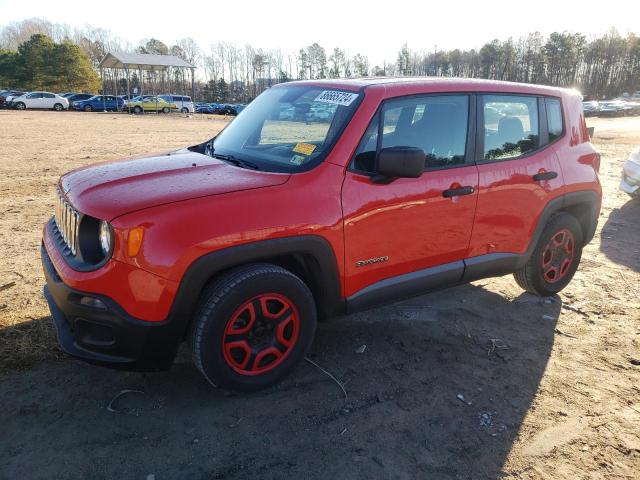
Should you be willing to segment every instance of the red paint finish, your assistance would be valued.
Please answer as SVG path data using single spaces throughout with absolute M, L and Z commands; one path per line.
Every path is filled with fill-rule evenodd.
M 532 235 L 537 225 L 538 218 L 549 201 L 563 192 L 563 183 L 557 158 L 552 149 L 548 148 L 526 157 L 510 160 L 479 164 L 479 189 L 477 210 L 469 254 L 470 257 L 491 253 L 522 253 L 527 249 Z M 551 180 L 535 181 L 533 175 L 544 172 L 557 172 L 559 177 Z
M 102 294 L 107 295 L 124 308 L 127 313 L 141 320 L 154 321 L 161 321 L 166 319 L 178 288 L 178 283 L 148 272 L 129 264 L 112 259 L 104 266 L 96 271 L 88 272 L 78 272 L 70 267 L 55 245 L 46 228 L 43 234 L 43 243 L 58 274 L 67 286 L 88 293 Z M 120 244 L 116 243 L 115 248 L 120 248 Z
M 374 184 L 369 177 L 348 171 L 342 191 L 344 212 L 346 287 L 347 297 L 372 283 L 394 276 L 462 259 L 467 256 L 477 198 L 477 194 L 448 198 L 443 197 L 442 192 L 448 189 L 471 185 L 477 192 L 478 174 L 475 164 L 467 167 L 425 172 L 419 179 L 399 179 L 387 185 Z M 387 256 L 389 260 L 360 267 L 356 266 L 356 261 Z
M 63 176 L 60 184 L 75 208 L 86 214 L 111 221 L 116 236 L 113 258 L 95 272 L 77 272 L 67 264 L 45 232 L 44 244 L 62 280 L 74 289 L 107 295 L 140 320 L 156 321 L 165 320 L 185 272 L 193 262 L 209 252 L 262 240 L 303 235 L 319 235 L 330 244 L 337 262 L 342 296 L 347 297 L 382 279 L 470 257 L 495 252 L 524 253 L 545 204 L 566 192 L 586 190 L 601 192 L 597 174 L 597 154 L 588 139 L 579 94 L 549 87 L 460 79 L 358 79 L 309 83 L 355 91 L 364 90 L 364 99 L 324 162 L 308 172 L 289 174 L 245 170 L 188 150 L 84 168 Z M 525 158 L 426 172 L 418 179 L 398 179 L 386 185 L 372 183 L 368 177 L 351 172 L 347 169 L 363 133 L 383 100 L 417 94 L 458 92 L 507 93 L 558 96 L 562 99 L 566 134 L 551 145 Z M 128 229 L 144 226 L 143 246 L 135 257 L 129 257 L 125 249 Z M 451 198 L 442 197 L 443 190 L 469 185 L 474 187 L 474 194 Z M 533 174 L 554 170 L 559 176 L 553 180 L 534 181 Z M 388 260 L 356 268 L 356 261 L 388 256 Z
M 62 188 L 73 205 L 82 206 L 82 212 L 101 219 L 108 220 L 130 212 L 169 203 L 286 183 L 291 175 L 274 173 L 256 172 L 245 169 L 239 169 L 219 160 L 183 149 L 179 151 L 148 157 L 130 159 L 86 167 L 64 175 L 61 179 Z

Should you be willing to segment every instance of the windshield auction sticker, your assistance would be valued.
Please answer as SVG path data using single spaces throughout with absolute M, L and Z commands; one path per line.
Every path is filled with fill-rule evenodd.
M 297 143 L 293 149 L 293 153 L 294 152 L 309 156 L 312 154 L 316 147 L 316 145 L 300 142 L 301 143 Z
M 358 94 L 349 92 L 336 91 L 332 90 L 325 90 L 318 95 L 315 99 L 316 102 L 326 103 L 331 104 L 345 106 L 349 106 L 358 96 Z

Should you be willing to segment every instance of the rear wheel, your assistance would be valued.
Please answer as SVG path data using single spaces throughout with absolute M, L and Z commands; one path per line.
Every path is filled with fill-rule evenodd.
M 143 112 L 142 108 L 139 106 L 135 106 L 133 110 L 133 111 L 135 114 L 139 114 Z
M 530 259 L 522 269 L 514 274 L 516 282 L 526 291 L 543 296 L 549 296 L 557 293 L 566 287 L 573 277 L 578 267 L 581 258 L 583 242 L 583 234 L 579 223 L 572 215 L 565 213 L 560 213 L 552 216 L 544 230 Z
M 313 339 L 317 322 L 315 305 L 312 294 L 302 280 L 283 268 L 270 264 L 254 264 L 232 270 L 213 283 L 204 293 L 191 330 L 192 357 L 196 366 L 212 385 L 243 391 L 253 391 L 273 385 L 289 374 L 302 359 Z

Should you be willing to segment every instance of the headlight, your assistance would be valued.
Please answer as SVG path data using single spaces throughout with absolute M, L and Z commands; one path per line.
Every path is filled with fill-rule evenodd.
M 104 256 L 107 257 L 111 251 L 112 244 L 113 238 L 112 230 L 108 222 L 104 221 L 100 221 L 99 232 L 99 240 L 101 249 Z

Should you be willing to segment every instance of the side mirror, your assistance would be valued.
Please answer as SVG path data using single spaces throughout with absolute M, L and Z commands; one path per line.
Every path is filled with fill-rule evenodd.
M 423 150 L 418 148 L 405 146 L 396 146 L 382 149 L 378 157 L 377 168 L 377 176 L 374 180 L 382 183 L 387 182 L 396 178 L 417 178 L 421 176 L 424 170 L 426 156 Z

